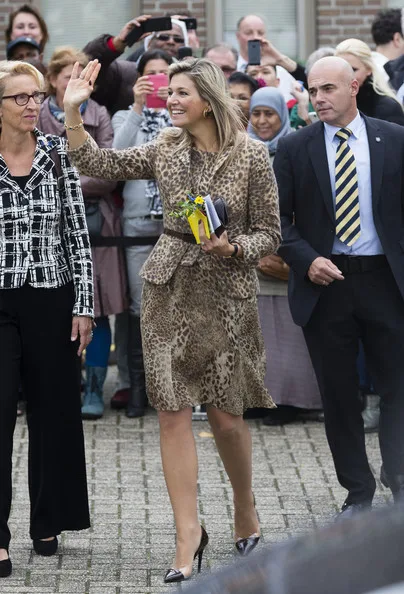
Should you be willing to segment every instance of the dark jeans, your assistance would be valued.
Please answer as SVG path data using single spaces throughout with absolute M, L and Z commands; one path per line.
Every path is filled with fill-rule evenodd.
M 376 392 L 381 396 L 379 438 L 383 463 L 388 475 L 404 474 L 404 302 L 389 266 L 376 270 L 345 275 L 345 281 L 335 281 L 325 288 L 307 325 L 303 329 L 318 381 L 323 401 L 326 433 L 340 484 L 348 490 L 348 503 L 373 499 L 375 480 L 369 466 L 366 454 L 361 402 L 358 396 L 358 384 L 357 359 L 360 339 L 363 344 L 367 364 Z
M 78 345 L 70 340 L 74 294 L 73 285 L 69 284 L 56 289 L 36 289 L 26 284 L 20 289 L 0 290 L 0 548 L 8 548 L 10 540 L 8 521 L 11 505 L 12 483 L 12 452 L 18 394 L 21 379 L 27 404 L 27 417 L 29 441 L 29 490 L 31 507 L 30 524 L 30 534 L 33 539 L 45 538 L 58 534 L 63 530 L 77 530 L 89 527 L 89 516 L 83 434 L 81 416 L 79 361 L 76 353 Z

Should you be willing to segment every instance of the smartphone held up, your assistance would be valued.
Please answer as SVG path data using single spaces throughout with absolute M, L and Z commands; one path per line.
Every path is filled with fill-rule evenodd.
M 172 24 L 171 17 L 153 17 L 155 18 L 150 18 L 140 23 L 140 26 L 135 26 L 129 33 L 125 38 L 125 42 L 128 47 L 130 47 L 140 39 L 143 34 L 157 31 L 172 30 Z
M 168 75 L 164 73 L 160 73 L 158 74 L 152 74 L 148 75 L 148 80 L 153 86 L 153 92 L 146 95 L 146 107 L 151 108 L 166 108 L 166 99 L 161 98 L 158 92 L 161 87 L 168 87 L 169 82 L 168 79 Z
M 248 43 L 248 64 L 251 65 L 260 65 L 261 63 L 261 44 L 259 39 L 255 39 L 257 40 L 249 40 Z

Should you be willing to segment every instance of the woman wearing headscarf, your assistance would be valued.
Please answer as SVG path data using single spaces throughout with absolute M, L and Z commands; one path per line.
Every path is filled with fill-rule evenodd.
M 258 266 L 260 293 L 258 297 L 258 306 L 266 350 L 267 365 L 265 385 L 271 387 L 271 393 L 278 408 L 269 410 L 263 422 L 267 425 L 275 425 L 287 423 L 296 419 L 301 409 L 321 409 L 321 404 L 318 386 L 301 329 L 294 324 L 290 313 L 287 296 L 289 268 L 278 255 L 270 255 L 261 259 Z M 275 155 L 279 139 L 293 132 L 289 122 L 289 113 L 283 96 L 276 88 L 266 87 L 260 89 L 253 94 L 250 104 L 250 121 L 247 129 L 250 137 L 265 143 L 272 161 Z

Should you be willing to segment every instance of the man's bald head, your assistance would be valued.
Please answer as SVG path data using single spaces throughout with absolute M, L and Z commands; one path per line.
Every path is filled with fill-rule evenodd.
M 317 61 L 310 70 L 308 78 L 308 85 L 311 102 L 318 115 L 320 120 L 331 125 L 342 127 L 347 126 L 355 117 L 357 113 L 356 95 L 359 89 L 359 85 L 355 77 L 352 67 L 342 58 L 333 56 L 328 56 Z
M 236 34 L 238 42 L 241 56 L 246 60 L 248 59 L 248 41 L 255 39 L 265 39 L 266 29 L 264 20 L 258 15 L 251 14 L 243 17 L 237 22 L 237 32 Z
M 346 83 L 350 83 L 355 77 L 353 69 L 347 61 L 339 57 L 333 56 L 327 56 L 315 62 L 310 71 L 308 78 L 314 77 L 319 74 L 326 75 L 330 74 L 333 76 L 340 76 Z

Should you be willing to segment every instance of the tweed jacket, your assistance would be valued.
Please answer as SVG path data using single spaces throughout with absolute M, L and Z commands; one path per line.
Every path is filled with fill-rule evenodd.
M 77 171 L 70 163 L 66 151 L 66 141 L 52 135 L 45 135 L 35 129 L 37 144 L 30 176 L 23 191 L 11 176 L 6 164 L 0 154 L 0 289 L 13 289 L 22 287 L 27 280 L 35 288 L 57 288 L 73 280 L 75 291 L 75 302 L 72 315 L 93 316 L 93 273 L 90 246 L 86 223 L 83 199 Z M 55 147 L 59 156 L 64 179 L 64 192 L 59 193 L 56 169 L 52 157 L 52 151 Z
M 203 193 L 208 193 L 213 197 L 222 196 L 227 202 L 229 214 L 228 232 L 229 240 L 239 243 L 243 249 L 243 258 L 227 258 L 206 254 L 195 244 L 188 243 L 179 238 L 163 233 L 143 267 L 140 275 L 146 280 L 155 284 L 167 284 L 178 266 L 192 266 L 196 263 L 205 268 L 223 290 L 236 298 L 249 298 L 257 293 L 257 278 L 255 268 L 260 258 L 276 251 L 280 242 L 280 225 L 277 187 L 266 146 L 262 143 L 249 139 L 245 134 L 245 141 L 230 162 L 226 152 L 217 158 L 210 175 L 210 186 L 203 189 Z M 182 233 L 191 233 L 187 220 L 173 218 L 169 214 L 197 182 L 192 177 L 192 149 L 178 149 L 176 141 L 164 130 L 156 140 L 138 147 L 132 147 L 124 150 L 100 149 L 90 137 L 79 148 L 69 151 L 69 155 L 81 173 L 111 179 L 127 180 L 132 179 L 157 179 L 163 204 L 164 227 Z

